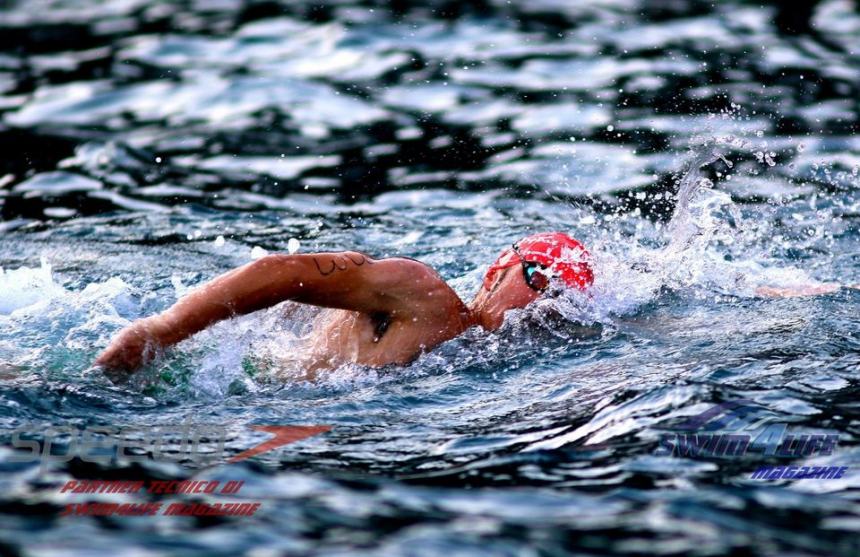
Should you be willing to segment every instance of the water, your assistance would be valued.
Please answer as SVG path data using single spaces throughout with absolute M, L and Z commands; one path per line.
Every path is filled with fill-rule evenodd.
M 858 554 L 858 365 L 860 291 L 844 288 L 819 296 L 772 299 L 756 296 L 756 289 L 860 284 L 858 252 L 858 12 L 846 1 L 816 2 L 812 24 L 774 3 L 530 2 L 169 2 L 45 0 L 7 3 L 0 13 L 0 232 L 0 422 L 6 432 L 21 427 L 124 425 L 147 428 L 184 423 L 225 425 L 232 456 L 267 438 L 247 427 L 256 424 L 330 425 L 331 431 L 241 463 L 202 467 L 191 461 L 15 463 L 9 433 L 3 433 L 0 548 L 10 555 L 550 554 L 849 555 Z M 523 234 L 563 228 L 590 246 L 597 262 L 594 298 L 561 297 L 512 314 L 499 334 L 468 333 L 401 369 L 340 368 L 313 383 L 273 381 L 248 372 L 248 359 L 289 354 L 311 312 L 276 309 L 221 324 L 182 344 L 126 385 L 114 386 L 89 365 L 115 332 L 134 319 L 164 309 L 188 288 L 267 251 L 358 249 L 378 256 L 405 255 L 430 263 L 468 300 L 496 253 Z M 659 435 L 719 402 L 749 400 L 799 432 L 840 434 L 838 451 L 792 462 L 850 466 L 841 480 L 749 481 L 750 472 L 776 458 L 660 457 Z M 59 517 L 63 504 L 112 499 L 58 493 L 66 479 L 244 479 L 240 499 L 263 503 L 254 517 Z M 158 501 L 226 500 L 174 494 Z

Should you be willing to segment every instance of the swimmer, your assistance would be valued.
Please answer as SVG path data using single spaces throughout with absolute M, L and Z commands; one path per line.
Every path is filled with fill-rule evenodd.
M 336 310 L 322 313 L 315 324 L 306 356 L 308 370 L 331 368 L 346 363 L 374 366 L 409 363 L 423 353 L 475 326 L 491 331 L 499 329 L 508 310 L 525 307 L 545 293 L 552 282 L 584 292 L 594 282 L 589 253 L 580 242 L 558 231 L 527 236 L 504 251 L 486 272 L 479 292 L 466 304 L 433 268 L 410 258 L 375 259 L 358 252 L 268 255 L 222 275 L 192 291 L 163 313 L 136 321 L 120 332 L 96 361 L 114 379 L 136 370 L 163 350 L 222 320 L 258 311 L 288 301 Z
M 372 366 L 409 363 L 418 356 L 476 326 L 492 332 L 500 327 L 508 310 L 525 307 L 545 294 L 552 283 L 585 292 L 594 282 L 589 252 L 581 243 L 560 231 L 530 235 L 513 244 L 490 266 L 475 297 L 466 304 L 431 267 L 409 258 L 375 259 L 358 252 L 269 255 L 224 274 L 192 291 L 163 313 L 136 321 L 120 332 L 95 362 L 116 380 L 148 363 L 156 354 L 221 320 L 258 311 L 288 301 L 333 309 L 318 316 L 305 353 L 301 355 L 309 379 L 316 371 L 350 363 Z M 756 294 L 766 297 L 782 297 L 830 293 L 840 285 L 828 284 L 795 289 L 760 287 Z

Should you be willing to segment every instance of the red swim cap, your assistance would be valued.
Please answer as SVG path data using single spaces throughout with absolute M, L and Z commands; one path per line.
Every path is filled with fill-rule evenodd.
M 590 254 L 580 242 L 561 232 L 537 233 L 526 237 L 515 244 L 523 260 L 536 263 L 548 268 L 553 276 L 559 278 L 567 285 L 580 290 L 584 290 L 593 283 L 593 274 L 590 264 Z M 488 269 L 483 282 L 485 288 L 489 290 L 497 272 L 520 263 L 520 259 L 511 247 L 503 252 L 495 262 Z

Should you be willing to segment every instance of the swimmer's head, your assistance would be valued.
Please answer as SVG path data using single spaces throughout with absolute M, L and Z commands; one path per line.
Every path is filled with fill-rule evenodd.
M 593 273 L 590 263 L 590 255 L 582 244 L 564 233 L 549 232 L 530 235 L 520 240 L 504 251 L 489 268 L 483 280 L 482 288 L 473 302 L 473 307 L 481 312 L 483 325 L 492 330 L 502 324 L 504 311 L 524 307 L 541 296 L 553 283 L 584 292 L 593 282 Z

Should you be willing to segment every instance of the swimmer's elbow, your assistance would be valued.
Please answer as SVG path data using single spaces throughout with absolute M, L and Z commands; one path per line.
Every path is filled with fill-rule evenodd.
M 357 252 L 334 252 L 328 253 L 293 254 L 274 254 L 268 255 L 251 264 L 249 274 L 258 285 L 261 295 L 273 303 L 289 300 L 305 303 L 318 304 L 321 297 L 345 295 L 366 285 L 369 265 L 364 264 L 374 261 L 366 256 Z
M 263 257 L 250 264 L 248 271 L 250 282 L 256 286 L 255 290 L 260 297 L 264 299 L 264 305 L 271 305 L 293 298 L 299 294 L 304 282 L 303 277 L 307 275 L 307 265 L 304 265 L 299 256 L 288 254 L 271 254 Z

